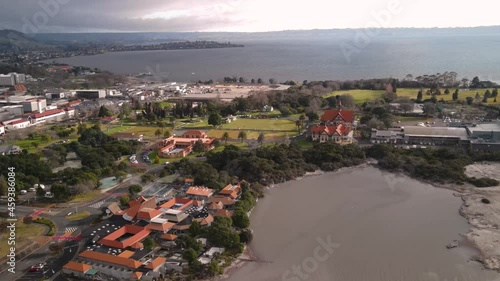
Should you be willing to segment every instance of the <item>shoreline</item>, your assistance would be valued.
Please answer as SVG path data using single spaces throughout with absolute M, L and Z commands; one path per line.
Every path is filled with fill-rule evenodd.
M 389 172 L 398 176 L 405 176 L 436 188 L 441 188 L 454 191 L 453 196 L 461 198 L 462 202 L 461 207 L 457 210 L 461 216 L 466 219 L 469 226 L 468 233 L 457 233 L 466 241 L 457 241 L 455 240 L 448 245 L 442 245 L 450 249 L 458 247 L 468 247 L 472 248 L 478 252 L 480 256 L 469 259 L 469 261 L 476 261 L 482 264 L 485 269 L 500 272 L 500 253 L 492 256 L 491 252 L 498 251 L 494 246 L 500 244 L 499 240 L 494 239 L 490 242 L 494 235 L 486 235 L 492 232 L 500 237 L 500 226 L 496 224 L 484 224 L 484 221 L 490 219 L 487 215 L 495 215 L 495 212 L 479 212 L 470 206 L 476 207 L 481 206 L 481 199 L 488 195 L 497 195 L 500 203 L 500 187 L 486 188 L 481 189 L 468 184 L 461 185 L 451 184 L 439 184 L 432 182 L 414 178 L 404 173 L 398 172 Z M 205 279 L 202 281 L 215 280 L 225 280 L 230 277 L 233 272 L 243 266 L 252 261 L 258 261 L 258 257 L 254 253 L 250 245 L 245 245 L 243 253 L 237 256 L 230 266 L 226 267 L 222 275 L 209 279 Z M 307 172 L 303 177 L 298 177 L 291 181 L 296 181 L 306 177 L 312 177 L 322 175 L 328 173 L 340 173 L 348 171 L 371 166 L 384 172 L 388 172 L 380 168 L 376 166 L 377 160 L 369 159 L 365 162 L 356 166 L 344 167 L 334 171 L 327 171 L 317 170 L 313 172 Z M 280 184 L 274 184 L 264 187 L 268 190 L 280 187 Z M 497 209 L 499 216 L 500 218 L 500 209 Z M 470 201 L 479 201 L 473 203 Z

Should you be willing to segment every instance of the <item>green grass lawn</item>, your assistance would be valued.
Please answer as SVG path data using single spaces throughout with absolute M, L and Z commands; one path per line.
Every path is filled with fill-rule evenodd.
M 86 218 L 91 215 L 90 214 L 88 211 L 84 211 L 82 212 L 76 213 L 69 216 L 66 216 L 66 219 L 72 221 L 74 221 L 81 220 Z
M 16 222 L 16 246 L 15 246 L 18 251 L 22 249 L 33 241 L 34 241 L 37 236 L 45 235 L 47 228 L 40 224 L 35 223 L 25 224 L 20 220 Z M 0 241 L 4 246 L 0 247 L 0 256 L 5 257 L 8 253 L 7 240 L 9 232 L 5 228 L 0 235 Z M 2 222 L 4 221 L 2 218 Z
M 30 153 L 35 153 L 40 152 L 46 147 L 54 143 L 59 142 L 59 141 L 69 139 L 71 143 L 71 141 L 75 141 L 79 138 L 77 137 L 79 136 L 73 135 L 66 138 L 60 139 L 59 138 L 53 139 L 47 142 L 43 142 L 41 141 L 41 137 L 36 137 L 33 139 L 29 139 L 17 140 L 13 142 L 10 142 L 10 144 L 19 146 L 21 149 L 25 149 Z M 36 149 L 33 143 L 38 143 L 38 147 Z
M 312 141 L 305 139 L 299 139 L 301 140 L 297 140 L 293 142 L 297 144 L 297 145 L 303 149 L 308 149 L 312 148 L 314 143 Z
M 213 126 L 208 124 L 208 120 L 199 120 L 199 121 L 191 123 L 179 123 L 178 128 L 193 129 L 202 129 L 213 128 L 211 127 Z
M 98 196 L 101 194 L 99 190 L 94 190 L 92 191 L 84 194 L 76 195 L 71 201 L 69 201 L 74 203 L 79 202 L 89 201 Z
M 372 100 L 377 98 L 381 98 L 385 91 L 381 90 L 342 90 L 336 91 L 322 97 L 326 98 L 332 96 L 340 95 L 344 94 L 348 94 L 352 95 L 357 105 L 359 105 L 369 100 Z M 459 101 L 465 101 L 466 97 L 475 97 L 477 91 L 482 98 L 484 92 L 489 89 L 480 89 L 476 90 L 472 89 L 468 91 L 460 88 L 459 93 Z M 407 97 L 412 99 L 416 99 L 419 89 L 417 88 L 398 88 L 397 93 L 398 97 Z M 456 90 L 451 88 L 450 89 L 450 95 L 444 95 L 444 89 L 441 89 L 442 95 L 435 96 L 439 101 L 441 98 L 446 101 L 452 101 L 452 93 Z M 424 92 L 423 99 L 429 99 L 432 97 L 425 94 L 427 88 L 422 91 Z M 494 102 L 494 98 L 488 99 L 488 104 L 498 104 Z M 494 89 L 490 89 L 489 88 L 490 92 Z
M 265 130 L 288 131 L 292 131 L 296 130 L 295 122 L 287 119 L 281 119 L 270 118 L 266 119 L 239 119 L 230 123 L 222 125 L 219 129 L 228 129 L 257 130 L 255 131 L 261 130 Z

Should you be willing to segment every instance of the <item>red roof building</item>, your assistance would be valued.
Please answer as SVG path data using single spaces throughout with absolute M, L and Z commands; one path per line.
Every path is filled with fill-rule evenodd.
M 147 237 L 151 232 L 149 229 L 135 225 L 125 225 L 114 232 L 99 240 L 98 243 L 109 247 L 123 249 L 133 245 L 141 241 Z M 127 234 L 132 236 L 124 240 L 120 240 L 120 238 Z
M 337 110 L 333 109 L 329 109 L 331 110 L 326 110 L 323 114 L 320 119 L 321 122 L 327 124 L 325 125 L 342 124 L 352 124 L 354 121 L 354 112 L 351 110 L 345 110 L 339 109 Z
M 340 144 L 345 144 L 353 142 L 353 131 L 347 126 L 343 124 L 328 126 L 319 125 L 315 125 L 311 127 L 310 133 L 313 141 L 326 142 L 332 142 Z
M 86 250 L 79 254 L 79 258 L 83 258 L 95 261 L 103 262 L 104 263 L 116 265 L 124 267 L 131 269 L 135 269 L 139 268 L 142 264 L 142 263 L 136 260 L 128 258 L 115 256 L 110 254 L 93 251 Z

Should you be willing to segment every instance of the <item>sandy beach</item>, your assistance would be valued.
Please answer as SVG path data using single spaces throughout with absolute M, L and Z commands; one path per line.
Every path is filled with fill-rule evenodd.
M 495 258 L 487 259 L 498 250 L 491 235 L 492 231 L 484 228 L 475 230 L 476 226 L 460 216 L 459 209 L 467 219 L 468 209 L 464 211 L 464 201 L 453 191 L 422 183 L 407 177 L 383 172 L 373 167 L 365 166 L 301 179 L 282 184 L 278 188 L 270 189 L 264 199 L 260 200 L 251 217 L 254 240 L 250 246 L 256 260 L 236 265 L 225 280 L 235 281 L 258 280 L 292 280 L 387 281 L 400 280 L 405 281 L 436 280 L 477 281 L 500 281 L 500 274 L 494 271 L 486 270 L 478 260 L 493 269 L 495 265 Z M 458 248 L 446 249 L 449 244 L 457 244 Z M 481 239 L 473 240 L 478 234 Z

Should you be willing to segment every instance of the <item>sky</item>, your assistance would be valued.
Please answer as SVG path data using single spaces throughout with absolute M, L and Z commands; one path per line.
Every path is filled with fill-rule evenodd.
M 132 0 L 0 0 L 0 29 L 13 29 L 28 33 L 51 32 L 166 32 L 211 31 L 259 32 L 264 31 L 377 27 L 466 27 L 500 25 L 500 18 L 496 13 L 494 0 L 476 0 L 471 2 L 451 0 L 288 0 Z

